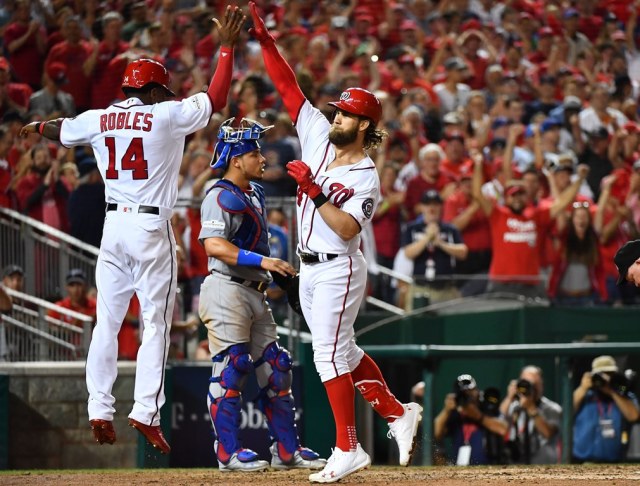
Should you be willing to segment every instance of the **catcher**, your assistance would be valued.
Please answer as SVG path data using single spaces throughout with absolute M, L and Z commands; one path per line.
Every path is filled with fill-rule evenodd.
M 243 119 L 238 129 L 232 126 L 233 118 L 221 124 L 212 162 L 213 169 L 224 169 L 224 176 L 207 193 L 201 207 L 202 228 L 199 237 L 209 258 L 209 274 L 201 288 L 199 313 L 208 330 L 208 338 L 213 364 L 207 400 L 215 435 L 215 450 L 221 471 L 258 471 L 269 467 L 269 462 L 260 459 L 254 451 L 242 447 L 238 437 L 241 418 L 241 396 L 248 376 L 254 369 L 261 390 L 259 404 L 266 418 L 271 439 L 271 467 L 278 469 L 302 468 L 321 469 L 326 463 L 317 453 L 300 445 L 295 422 L 294 398 L 291 392 L 292 362 L 289 352 L 278 344 L 275 322 L 265 294 L 273 274 L 285 287 L 296 288 L 295 269 L 285 261 L 270 257 L 264 193 L 260 185 L 252 181 L 261 180 L 265 165 L 258 141 L 268 128 L 252 120 Z

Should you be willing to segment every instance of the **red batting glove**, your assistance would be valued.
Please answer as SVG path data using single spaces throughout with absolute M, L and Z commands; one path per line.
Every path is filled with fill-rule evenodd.
M 314 182 L 310 168 L 302 161 L 298 160 L 295 160 L 290 162 L 286 165 L 288 173 L 291 177 L 295 179 L 302 192 L 308 195 L 312 200 L 322 193 L 320 186 Z
M 262 44 L 273 42 L 275 43 L 275 40 L 267 28 L 262 18 L 258 14 L 257 8 L 255 2 L 249 2 L 249 7 L 251 15 L 253 22 L 253 27 L 248 30 L 249 34 L 251 35 Z

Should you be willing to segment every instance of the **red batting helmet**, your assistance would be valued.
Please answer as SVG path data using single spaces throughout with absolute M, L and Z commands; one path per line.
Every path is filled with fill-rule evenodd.
M 338 101 L 328 103 L 328 104 L 346 112 L 356 115 L 372 119 L 376 125 L 382 116 L 382 107 L 380 102 L 376 96 L 367 90 L 360 88 L 349 88 L 342 92 Z
M 150 83 L 156 83 L 163 87 L 173 96 L 176 96 L 169 88 L 169 74 L 166 68 L 158 62 L 150 59 L 140 59 L 130 63 L 126 68 L 123 77 L 122 84 L 122 88 L 141 88 Z

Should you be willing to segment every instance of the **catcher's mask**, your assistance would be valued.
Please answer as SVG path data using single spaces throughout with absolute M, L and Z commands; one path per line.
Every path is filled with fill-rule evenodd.
M 268 129 L 272 129 L 274 125 L 264 126 L 256 121 L 245 118 L 242 119 L 239 127 L 233 127 L 232 124 L 235 118 L 230 118 L 222 123 L 218 132 L 218 141 L 214 149 L 214 155 L 210 165 L 214 169 L 226 168 L 230 159 L 233 157 L 242 155 L 260 148 L 258 141 Z

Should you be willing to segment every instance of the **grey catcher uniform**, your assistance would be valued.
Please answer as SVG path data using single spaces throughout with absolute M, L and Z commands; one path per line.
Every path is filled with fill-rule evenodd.
M 238 438 L 243 390 L 248 376 L 255 368 L 257 380 L 261 390 L 258 404 L 265 415 L 272 442 L 270 449 L 272 455 L 271 466 L 278 469 L 304 468 L 319 469 L 327 463 L 314 452 L 301 446 L 296 430 L 294 399 L 291 393 L 292 363 L 289 352 L 278 344 L 275 320 L 264 293 L 272 280 L 269 269 L 290 276 L 296 272 L 287 262 L 270 257 L 269 239 L 263 188 L 252 180 L 262 179 L 265 162 L 257 141 L 268 128 L 250 120 L 242 120 L 240 128 L 233 128 L 229 119 L 221 126 L 212 167 L 224 169 L 224 178 L 217 182 L 206 195 L 201 208 L 202 227 L 199 237 L 207 252 L 210 273 L 201 286 L 199 313 L 208 330 L 209 345 L 213 363 L 207 402 L 216 437 L 215 450 L 221 471 L 259 471 L 269 466 L 268 462 L 261 460 L 254 451 L 242 447 Z

